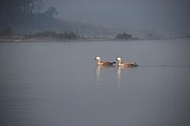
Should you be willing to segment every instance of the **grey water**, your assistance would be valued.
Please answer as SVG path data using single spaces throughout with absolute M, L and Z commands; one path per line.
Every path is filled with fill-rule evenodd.
M 190 96 L 190 39 L 175 39 L 171 40 L 152 40 L 130 41 L 104 41 L 82 42 L 44 42 L 0 43 L 0 122 L 1 126 L 180 126 L 186 126 L 190 125 L 190 104 L 189 100 Z M 95 57 L 100 56 L 103 61 L 116 61 L 116 57 L 122 57 L 124 62 L 136 62 L 139 66 L 135 68 L 120 68 L 115 65 L 115 67 L 98 67 Z

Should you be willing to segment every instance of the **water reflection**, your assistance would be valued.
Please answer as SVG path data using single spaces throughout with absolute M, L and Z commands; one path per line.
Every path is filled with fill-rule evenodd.
M 116 82 L 117 86 L 117 88 L 120 88 L 121 86 L 122 75 L 122 71 L 126 69 L 134 69 L 132 68 L 121 67 L 117 66 L 119 67 L 111 66 L 113 67 L 108 66 L 110 67 L 101 66 L 97 66 L 96 69 L 96 82 L 97 88 L 99 88 L 101 84 L 105 81 L 107 81 L 106 79 L 110 80 L 112 78 L 117 78 Z M 112 68 L 114 69 L 109 69 Z M 108 77 L 109 75 L 109 79 Z
M 110 68 L 115 68 L 115 66 L 99 66 L 97 65 L 97 67 L 96 67 L 96 84 L 98 89 L 103 80 L 101 80 L 101 77 L 102 77 L 102 79 L 106 79 L 106 77 L 105 76 L 104 77 L 102 72 L 103 69 L 105 70 L 106 68 L 108 71 L 105 71 L 105 74 L 107 74 L 107 76 L 110 71 L 109 70 L 110 70 Z M 109 80 L 110 78 L 108 78 Z M 109 70 L 108 69 L 109 69 Z M 113 71 L 112 72 L 113 72 Z M 101 74 L 102 74 L 102 75 Z
M 117 80 L 118 88 L 120 88 L 121 83 L 121 79 L 122 71 L 125 69 L 130 69 L 132 68 L 118 66 L 117 71 Z
M 117 72 L 117 82 L 119 89 L 120 87 L 121 79 L 122 67 L 118 67 Z
M 98 88 L 100 84 L 100 79 L 101 67 L 103 66 L 97 66 L 96 69 L 96 84 Z
M 133 68 L 119 67 L 119 66 L 115 68 L 114 66 L 110 67 L 109 65 L 109 67 L 101 66 L 97 66 L 96 69 L 96 84 L 98 89 L 103 82 L 104 80 L 105 82 L 106 76 L 105 74 L 111 74 L 108 72 L 113 72 L 113 70 L 110 71 L 107 69 L 114 68 L 114 72 L 118 71 L 116 72 L 118 73 L 114 73 L 113 76 L 114 78 L 114 75 L 117 79 L 117 87 L 120 88 L 121 86 L 122 75 L 122 71 L 127 69 L 131 71 L 133 69 L 135 68 Z M 108 79 L 110 80 L 110 76 Z M 104 71 L 105 70 L 107 71 Z
M 125 77 L 129 76 L 127 77 L 134 78 L 132 77 L 136 75 L 133 74 L 135 74 L 134 70 L 135 72 L 138 67 L 124 67 L 118 66 L 117 69 L 117 80 L 118 88 L 120 88 L 122 82 L 121 81 L 122 79 L 126 79 L 124 78 L 122 78 L 122 74 L 126 75 L 125 76 Z M 124 72 L 126 73 L 123 73 Z

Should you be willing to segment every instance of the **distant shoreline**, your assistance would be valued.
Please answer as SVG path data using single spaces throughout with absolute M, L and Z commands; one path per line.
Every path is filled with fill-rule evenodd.
M 82 39 L 59 39 L 48 37 L 39 38 L 31 37 L 33 38 L 18 37 L 0 37 L 0 43 L 16 43 L 31 42 L 58 42 L 73 41 L 77 41 Z
M 129 41 L 134 39 L 125 40 L 121 40 L 113 38 L 91 38 L 87 37 L 89 38 L 85 38 L 69 39 L 62 39 L 58 38 L 46 37 L 35 37 L 27 38 L 26 36 L 26 38 L 23 36 L 19 36 L 15 37 L 16 36 L 12 37 L 0 37 L 0 43 L 16 43 L 31 42 L 64 42 L 73 41 L 71 42 L 80 41 L 93 41 L 91 42 L 96 41 Z M 138 40 L 140 40 L 139 38 Z
M 0 37 L 0 43 L 19 43 L 36 42 L 73 42 L 84 41 L 88 42 L 89 40 L 89 42 L 98 41 L 129 41 L 140 40 L 138 41 L 145 40 L 164 40 L 173 39 L 177 39 L 184 38 L 182 39 L 190 38 L 190 37 L 180 37 L 164 38 L 150 38 L 152 39 L 148 38 L 140 39 L 139 38 L 125 39 L 107 38 L 100 38 L 102 37 L 98 38 L 99 37 L 95 38 L 88 38 L 90 37 L 84 38 L 68 39 L 53 38 L 51 37 L 33 37 L 29 38 L 22 36 L 11 36 L 9 37 Z

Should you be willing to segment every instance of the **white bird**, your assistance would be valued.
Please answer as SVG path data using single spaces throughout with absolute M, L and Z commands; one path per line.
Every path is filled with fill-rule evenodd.
M 103 62 L 100 57 L 96 57 L 95 60 L 99 61 L 96 63 L 100 66 L 112 66 L 117 62 L 108 62 L 110 61 Z
M 118 62 L 118 66 L 121 67 L 137 67 L 138 65 L 136 62 L 132 62 L 122 63 L 122 61 L 121 57 L 119 57 L 116 59 Z

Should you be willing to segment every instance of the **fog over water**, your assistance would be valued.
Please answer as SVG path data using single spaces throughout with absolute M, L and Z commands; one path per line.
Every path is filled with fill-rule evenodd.
M 90 23 L 94 25 L 100 25 L 115 28 L 145 30 L 163 32 L 188 32 L 190 29 L 189 14 L 190 10 L 189 6 L 190 0 L 53 0 L 55 1 L 49 0 L 44 0 L 44 8 L 47 8 L 49 6 L 55 6 L 59 14 L 56 16 L 64 20 L 75 21 Z

